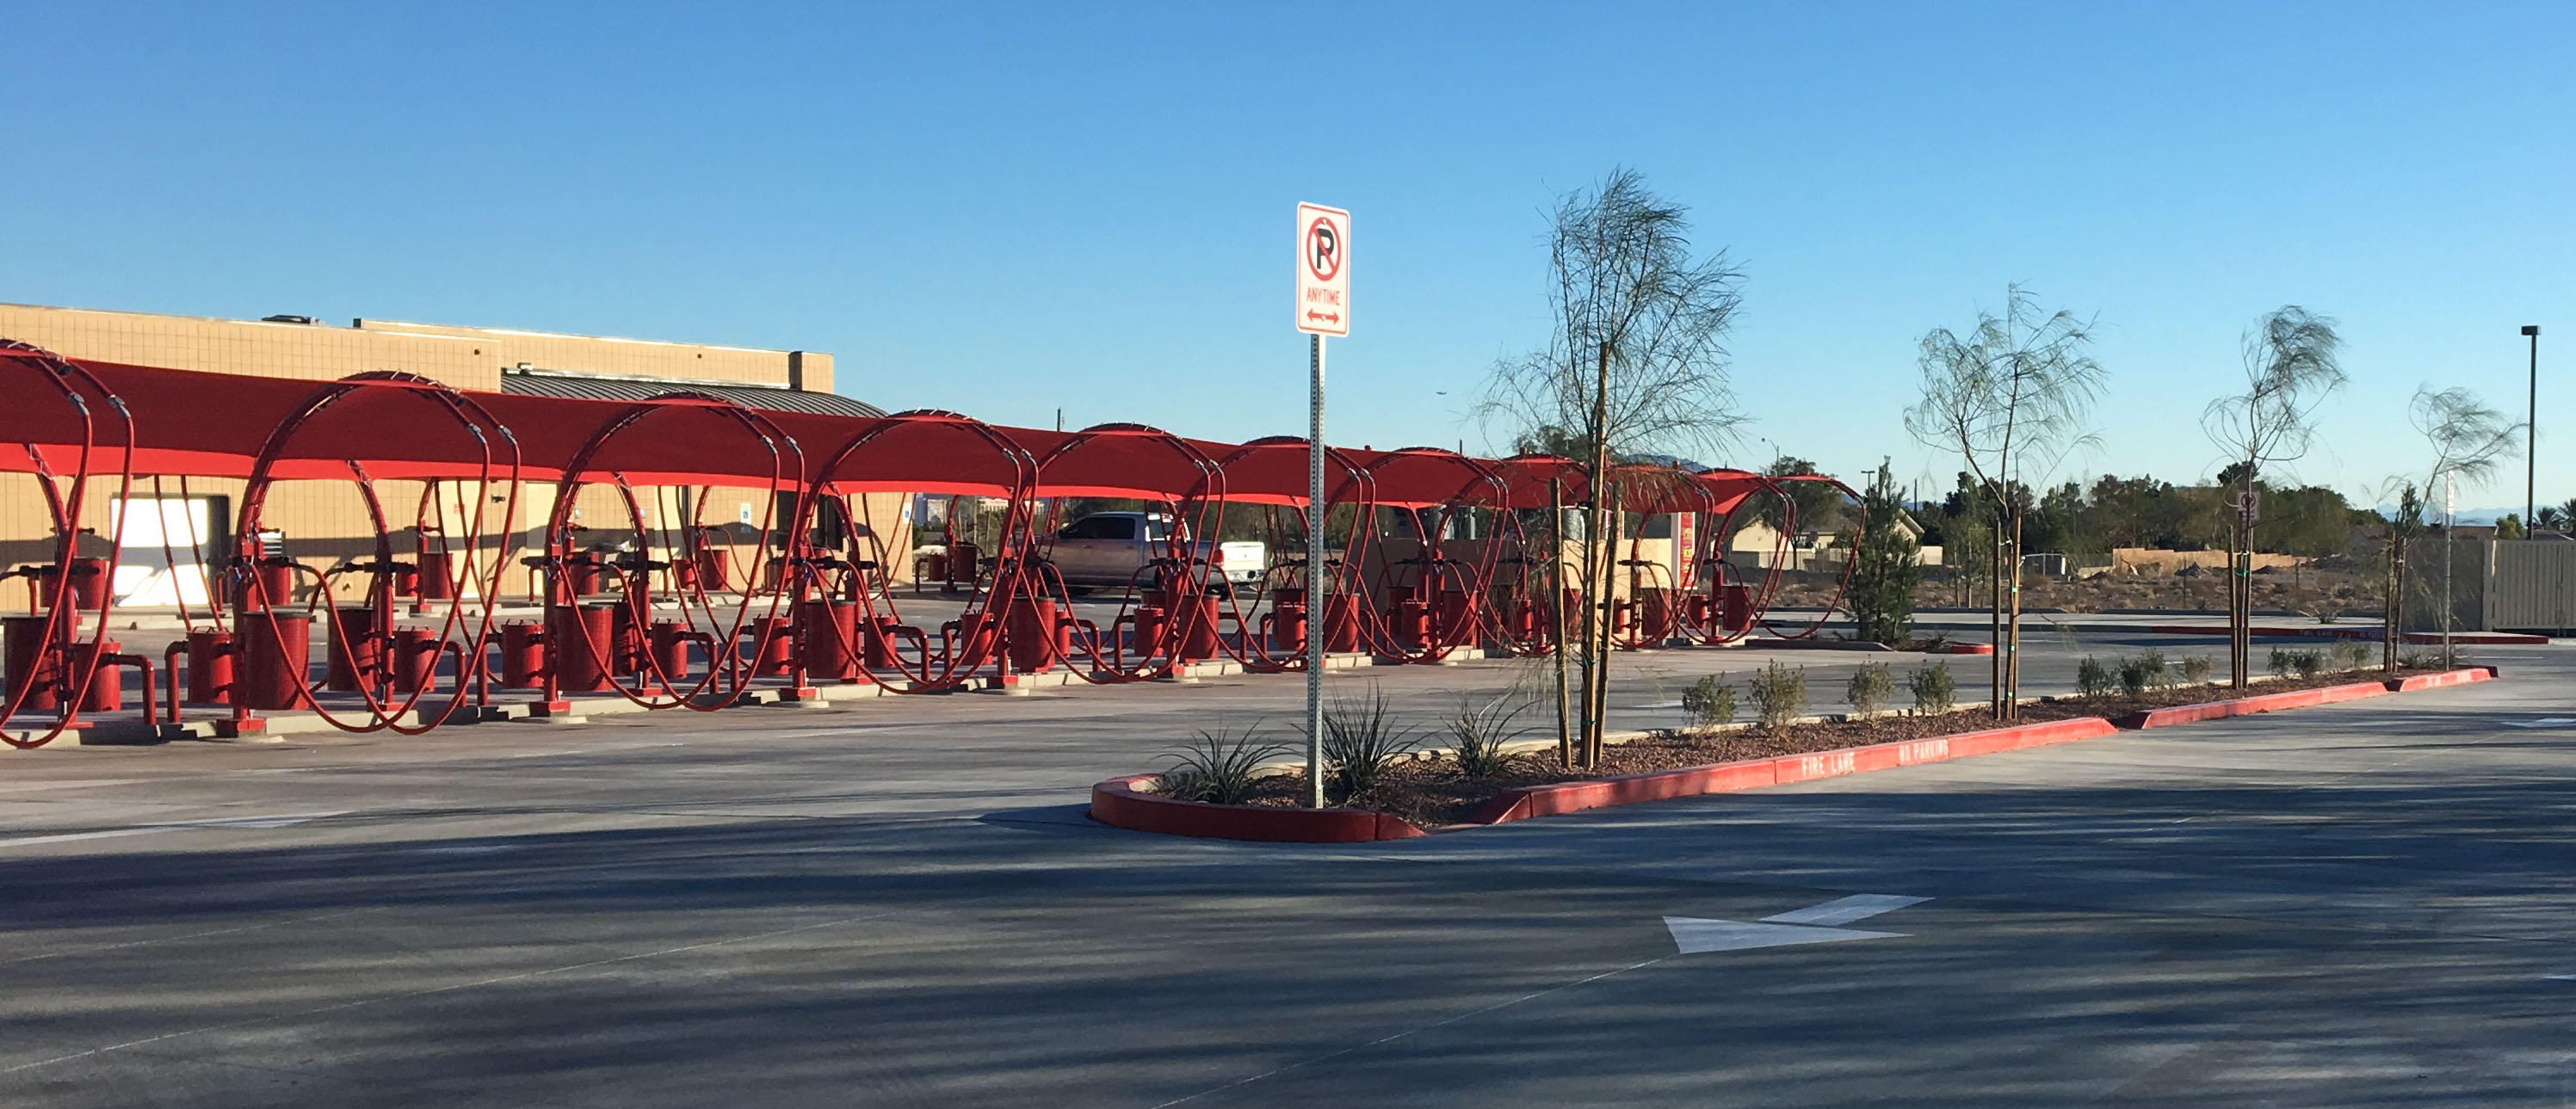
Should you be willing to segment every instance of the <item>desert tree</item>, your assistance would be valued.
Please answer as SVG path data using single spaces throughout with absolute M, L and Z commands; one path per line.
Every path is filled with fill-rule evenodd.
M 1831 483 L 1813 481 L 1779 482 L 1780 495 L 1758 498 L 1753 503 L 1753 516 L 1756 522 L 1777 532 L 1824 532 L 1830 530 L 1843 503 L 1842 493 Z M 1820 474 L 1819 468 L 1807 459 L 1784 455 L 1775 460 L 1762 471 L 1764 476 L 1778 478 Z
M 2105 372 L 2088 353 L 2095 323 L 2066 311 L 2044 312 L 2026 289 L 2010 285 L 2002 314 L 1983 312 L 1965 335 L 1937 328 L 1920 339 L 1921 398 L 1905 415 L 1906 429 L 1925 446 L 1958 454 L 1993 514 L 1991 537 L 1995 585 L 1989 597 L 1990 622 L 1998 649 L 1993 659 L 1993 711 L 1998 718 L 2013 717 L 2017 690 L 2023 498 L 2015 495 L 2025 473 L 2045 476 L 2069 452 L 2094 440 L 2087 424 Z
M 2383 663 L 2393 671 L 2402 627 L 2408 572 L 2404 562 L 2410 541 L 2424 533 L 2428 503 L 2457 483 L 2480 484 L 2492 477 L 2501 463 L 2512 456 L 2523 425 L 2485 403 L 2471 390 L 2457 386 L 2438 390 L 2420 385 L 2408 404 L 2408 420 L 2431 450 L 2432 462 L 2420 480 L 2409 475 L 2391 479 L 2391 489 L 2398 494 L 2398 512 L 2390 521 L 2389 562 L 2384 609 Z M 2446 516 L 2443 537 L 2446 548 L 2452 537 Z M 2448 628 L 2453 614 L 2442 612 L 2442 626 Z
M 1579 562 L 1582 642 L 1573 655 L 1583 670 L 1584 760 L 1597 763 L 1606 687 L 1614 493 L 1605 479 L 1615 458 L 1652 453 L 1698 456 L 1724 448 L 1740 418 L 1729 387 L 1724 339 L 1740 307 L 1741 273 L 1721 250 L 1695 253 L 1687 209 L 1650 191 L 1640 173 L 1622 168 L 1610 172 L 1595 187 L 1563 194 L 1553 209 L 1549 242 L 1551 337 L 1544 349 L 1496 364 L 1476 413 L 1495 439 L 1573 445 L 1587 480 Z
M 2235 497 L 2231 535 L 2229 588 L 2231 685 L 2241 689 L 2249 681 L 2253 553 L 2258 514 L 2252 506 L 2266 468 L 2304 457 L 2314 440 L 2316 409 L 2348 381 L 2338 359 L 2342 344 L 2336 321 L 2291 304 L 2264 315 L 2242 336 L 2241 353 L 2244 391 L 2210 401 L 2203 413 L 2204 432 L 2230 459 L 2222 478 Z
M 1863 493 L 1862 529 L 1851 545 L 1855 561 L 1849 604 L 1856 623 L 1855 639 L 1900 647 L 1912 634 L 1914 588 L 1921 578 L 1918 541 L 1905 529 L 1905 506 L 1888 464 L 1884 459 Z

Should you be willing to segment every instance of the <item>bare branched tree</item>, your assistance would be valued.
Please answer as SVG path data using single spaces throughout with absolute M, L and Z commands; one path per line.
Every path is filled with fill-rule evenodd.
M 2391 478 L 2390 489 L 2399 493 L 2400 513 L 2391 521 L 2383 657 L 2385 667 L 2395 669 L 2398 643 L 2402 632 L 2406 581 L 2405 552 L 2410 540 L 2424 531 L 2423 508 L 2450 483 L 2482 484 L 2494 475 L 2502 461 L 2513 457 L 2523 426 L 2461 386 L 2437 390 L 2426 384 L 2417 390 L 2408 404 L 2409 421 L 2432 449 L 2433 459 L 2420 484 L 2410 477 Z M 2449 521 L 2445 515 L 2444 541 L 2449 542 Z M 2445 611 L 2442 618 L 2446 628 L 2452 615 Z
M 1995 582 L 1989 610 L 1998 651 L 1993 660 L 1993 710 L 1998 719 L 2013 717 L 2017 699 L 2022 498 L 2013 494 L 2027 472 L 2044 478 L 2069 452 L 2097 441 L 2086 425 L 2105 373 L 2086 352 L 2092 342 L 2094 323 L 2065 311 L 2043 312 L 2026 289 L 2011 285 L 2003 315 L 1984 313 L 1965 336 L 1938 328 L 1921 339 L 1922 398 L 1905 416 L 1906 429 L 1925 446 L 1957 453 L 1998 517 L 1993 530 Z
M 1476 414 L 1494 439 L 1573 445 L 1590 456 L 1577 458 L 1596 479 L 1618 458 L 1649 454 L 1713 455 L 1729 444 L 1740 418 L 1728 385 L 1723 338 L 1739 309 L 1741 276 L 1722 250 L 1694 258 L 1686 209 L 1651 193 L 1637 172 L 1619 168 L 1593 189 L 1563 195 L 1555 208 L 1550 244 L 1552 335 L 1546 348 L 1496 365 Z M 1583 642 L 1576 656 L 1584 670 L 1584 758 L 1597 763 L 1606 688 L 1611 515 L 1603 481 L 1590 481 L 1582 560 Z
M 2314 438 L 2316 408 L 2348 381 L 2338 361 L 2342 343 L 2334 320 L 2290 304 L 2264 316 L 2242 336 L 2242 358 L 2246 391 L 2211 401 L 2202 414 L 2205 434 L 2236 463 L 2238 505 L 2231 531 L 2230 629 L 2231 685 L 2241 689 L 2249 682 L 2254 534 L 2259 515 L 2250 509 L 2264 467 L 2304 457 Z

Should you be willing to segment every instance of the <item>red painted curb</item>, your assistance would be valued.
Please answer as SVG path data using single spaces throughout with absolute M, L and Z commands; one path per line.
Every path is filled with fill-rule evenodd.
M 1365 810 L 1345 808 L 1313 809 L 1215 805 L 1178 800 L 1135 788 L 1159 776 L 1146 773 L 1104 781 L 1094 786 L 1089 815 L 1096 821 L 1128 829 L 1197 837 L 1276 842 L 1350 843 L 1421 836 L 1425 832 L 1398 818 Z
M 2321 638 L 2378 641 L 2382 630 L 2377 626 L 2259 626 L 2249 629 L 2253 636 Z M 2465 645 L 2547 645 L 2550 641 L 2547 636 L 2522 633 L 2496 632 L 2453 632 L 2453 643 Z M 2145 630 L 2158 634 L 2204 635 L 2226 635 L 2231 630 L 2223 625 L 2160 624 L 2150 626 Z M 2401 632 L 2401 642 L 2420 644 L 2438 644 L 2442 635 L 2432 632 Z
M 2497 675 L 2497 668 L 2490 666 L 2481 666 L 2391 680 L 2385 682 L 2390 692 L 2404 692 L 2493 680 Z
M 2115 723 L 2126 729 L 2149 729 L 2384 695 L 2392 691 L 2387 682 L 2383 680 L 2346 684 L 2136 712 L 2119 717 Z
M 1638 774 L 1599 780 L 1528 787 L 1503 793 L 1458 827 L 1482 826 L 1534 817 L 1683 797 L 1751 789 L 2110 735 L 2118 731 L 2106 720 L 2096 717 L 2028 724 L 1910 741 Z
M 1995 653 L 1995 645 L 1983 643 L 1963 643 L 1950 643 L 1945 648 L 1948 654 L 1959 655 L 1991 655 Z

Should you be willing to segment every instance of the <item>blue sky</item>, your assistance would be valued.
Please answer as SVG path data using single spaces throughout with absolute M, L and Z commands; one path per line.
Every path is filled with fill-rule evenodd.
M 1352 208 L 1353 337 L 1332 348 L 1336 440 L 1486 446 L 1463 412 L 1493 361 L 1544 341 L 1544 208 L 1622 164 L 1694 210 L 1700 243 L 1725 248 L 1747 271 L 1745 316 L 1729 342 L 1747 429 L 1733 462 L 1767 462 L 1772 443 L 1846 474 L 1893 454 L 1900 477 L 1945 481 L 1955 464 L 1910 441 L 1898 419 L 1916 392 L 1915 340 L 1931 326 L 1965 327 L 2017 280 L 2103 324 L 2102 447 L 2066 469 L 2195 478 L 2216 469 L 2197 414 L 2236 378 L 2238 333 L 2264 310 L 2295 302 L 2342 319 L 2353 386 L 2324 409 L 2325 439 L 2296 472 L 2369 501 L 2386 475 L 2427 464 L 2402 410 L 2417 383 L 2463 384 L 2520 413 L 2526 322 L 2544 325 L 2540 499 L 2576 497 L 2576 435 L 2576 152 L 2575 6 L 2540 5 L 1934 4 L 912 6 L 620 5 L 151 6 L 19 3 L 0 16 L 11 43 L 0 129 L 13 163 L 0 214 L 0 300 L 213 315 L 367 316 L 834 351 L 842 390 L 891 408 L 938 406 L 1018 425 L 1136 420 L 1222 440 L 1302 430 L 1305 347 L 1289 327 L 1290 210 L 1301 199 Z M 2467 501 L 2519 505 L 2521 466 Z

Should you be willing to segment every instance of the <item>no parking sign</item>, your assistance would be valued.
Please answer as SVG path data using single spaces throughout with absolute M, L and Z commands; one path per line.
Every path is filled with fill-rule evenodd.
M 1297 207 L 1298 249 L 1295 328 L 1303 332 L 1341 337 L 1349 335 L 1348 283 L 1349 212 L 1302 202 Z

